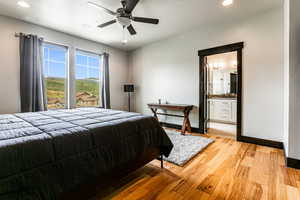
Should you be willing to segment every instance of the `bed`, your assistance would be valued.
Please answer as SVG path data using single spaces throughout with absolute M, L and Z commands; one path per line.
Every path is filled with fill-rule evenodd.
M 155 118 L 134 113 L 96 108 L 79 108 L 77 109 L 66 109 L 32 113 L 24 113 L 0 115 L 0 199 L 14 200 L 19 199 L 41 200 L 68 199 L 67 196 L 88 183 L 94 183 L 98 180 L 102 181 L 121 172 L 127 173 L 142 166 L 161 155 L 168 156 L 173 146 L 170 140 Z

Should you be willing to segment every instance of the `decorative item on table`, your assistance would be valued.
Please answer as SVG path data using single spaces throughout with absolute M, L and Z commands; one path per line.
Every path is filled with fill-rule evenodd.
M 127 92 L 128 94 L 128 111 L 130 112 L 131 111 L 130 106 L 131 106 L 130 99 L 130 94 L 134 92 L 134 85 L 132 84 L 125 84 L 124 87 L 124 92 Z

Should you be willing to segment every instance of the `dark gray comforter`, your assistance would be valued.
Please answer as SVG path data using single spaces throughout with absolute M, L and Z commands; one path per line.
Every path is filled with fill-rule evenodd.
M 160 148 L 163 155 L 168 156 L 173 146 L 168 137 L 157 121 L 153 117 L 145 116 L 136 113 L 132 113 L 94 108 L 80 108 L 82 109 L 60 110 L 32 113 L 23 113 L 11 115 L 0 115 L 0 199 L 35 199 L 44 200 L 56 199 L 60 193 L 71 189 L 83 182 L 94 177 L 98 177 L 116 167 L 121 165 L 137 157 L 138 154 L 147 148 L 152 147 L 156 147 Z

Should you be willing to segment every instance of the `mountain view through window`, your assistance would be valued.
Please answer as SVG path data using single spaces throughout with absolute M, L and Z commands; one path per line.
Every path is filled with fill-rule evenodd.
M 101 69 L 100 55 L 89 53 L 82 51 L 76 51 L 76 71 L 75 69 L 76 75 L 76 107 L 90 107 L 101 106 L 101 94 L 100 96 L 101 81 L 100 77 Z
M 47 43 L 44 43 L 43 50 L 44 57 L 43 64 L 44 70 L 44 74 L 46 89 L 47 93 L 48 109 L 54 109 L 65 108 L 66 103 L 65 98 L 66 100 L 66 94 L 65 90 L 66 86 L 67 54 L 68 50 L 66 47 Z

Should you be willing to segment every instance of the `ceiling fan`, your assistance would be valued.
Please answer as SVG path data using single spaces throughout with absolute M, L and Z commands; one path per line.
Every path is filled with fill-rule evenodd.
M 153 24 L 157 24 L 159 23 L 159 19 L 148 18 L 142 17 L 136 17 L 132 16 L 132 12 L 136 6 L 138 4 L 139 0 L 121 0 L 122 7 L 117 9 L 116 12 L 115 12 L 100 5 L 96 3 L 89 1 L 88 4 L 96 7 L 101 9 L 107 13 L 115 17 L 115 19 L 102 24 L 98 25 L 99 28 L 103 28 L 118 22 L 123 28 L 124 30 L 126 27 L 131 35 L 136 35 L 137 33 L 132 25 L 132 21 L 144 23 Z

